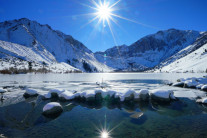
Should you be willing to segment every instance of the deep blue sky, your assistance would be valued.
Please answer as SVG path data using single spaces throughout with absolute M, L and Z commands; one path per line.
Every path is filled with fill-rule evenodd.
M 179 29 L 190 30 L 207 31 L 207 0 L 122 0 L 115 8 L 120 9 L 114 13 L 142 23 L 153 27 L 148 27 L 120 19 L 116 18 L 119 26 L 113 23 L 113 28 L 116 39 L 118 45 L 126 44 L 129 45 L 136 41 L 142 37 L 156 32 L 159 30 L 165 30 L 171 28 L 175 28 Z M 58 30 L 71 35 L 76 39 L 84 43 L 87 47 L 93 51 L 102 51 L 115 45 L 111 34 L 107 25 L 104 29 L 100 26 L 96 28 L 94 27 L 98 21 L 94 21 L 94 22 L 80 29 L 80 27 L 88 22 L 93 16 L 80 15 L 83 14 L 94 12 L 94 10 L 84 6 L 81 3 L 92 5 L 88 0 L 0 0 L 0 22 L 7 20 L 11 20 L 25 17 L 38 22 L 42 24 L 49 24 L 53 29 Z M 109 0 L 112 1 L 118 1 L 116 0 Z

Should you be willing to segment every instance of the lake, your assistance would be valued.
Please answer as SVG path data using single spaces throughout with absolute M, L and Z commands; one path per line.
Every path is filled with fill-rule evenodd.
M 178 78 L 195 77 L 201 77 L 206 74 L 175 74 L 143 73 L 94 73 L 92 74 L 32 74 L 10 75 L 0 75 L 0 87 L 6 87 L 10 91 L 5 94 L 5 100 L 0 103 L 0 133 L 7 137 L 32 137 L 36 138 L 47 137 L 60 137 L 83 138 L 97 138 L 103 136 L 103 133 L 107 132 L 111 138 L 115 138 L 160 137 L 184 137 L 188 138 L 193 137 L 207 137 L 207 106 L 196 104 L 195 99 L 198 96 L 205 96 L 207 93 L 194 89 L 188 89 L 173 87 L 166 85 L 170 82 L 175 82 Z M 106 101 L 100 104 L 89 104 L 77 102 L 61 102 L 56 99 L 48 100 L 44 101 L 39 98 L 34 98 L 24 99 L 23 96 L 26 87 L 38 90 L 39 94 L 46 94 L 50 89 L 57 88 L 61 88 L 67 90 L 83 91 L 97 88 L 96 82 L 102 82 L 106 84 L 108 89 L 118 90 L 127 89 L 132 89 L 136 90 L 145 89 L 153 90 L 158 88 L 170 90 L 174 91 L 175 95 L 180 100 L 166 103 L 139 102 L 135 104 L 111 104 Z M 51 118 L 48 118 L 42 115 L 43 106 L 52 101 L 57 101 L 63 106 L 64 112 L 59 116 Z

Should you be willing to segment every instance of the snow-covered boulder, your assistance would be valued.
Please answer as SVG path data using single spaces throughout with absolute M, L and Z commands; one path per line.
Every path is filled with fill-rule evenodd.
M 7 92 L 7 90 L 2 88 L 0 88 L 0 93 L 2 94 L 6 92 Z
M 197 88 L 195 87 L 199 84 L 195 79 L 194 77 L 192 80 L 188 80 L 184 82 L 184 87 L 187 88 Z
M 202 90 L 207 92 L 207 85 L 205 85 L 201 87 L 201 91 Z
M 68 91 L 66 91 L 64 92 L 59 95 L 59 99 L 63 101 L 75 100 L 73 99 L 80 97 L 80 93 L 77 93 L 73 94 L 75 93 Z
M 177 82 L 172 85 L 172 86 L 179 87 L 184 87 L 184 82 Z
M 196 86 L 197 89 L 201 89 L 204 85 L 205 84 L 200 84 Z
M 174 97 L 174 92 L 170 90 L 169 90 L 155 89 L 157 90 L 153 90 L 150 92 L 150 96 L 152 100 L 159 101 L 169 101 L 173 99 L 173 100 L 177 99 Z
M 91 90 L 89 91 L 87 91 L 80 93 L 80 97 L 84 99 L 86 99 L 86 101 L 91 101 L 95 100 L 95 95 L 96 95 L 95 91 Z
M 120 100 L 121 102 L 134 100 L 134 98 L 136 94 L 137 93 L 133 90 L 130 90 L 130 89 L 126 91 L 120 96 Z
M 139 100 L 145 101 L 149 100 L 149 90 L 143 89 L 142 89 L 138 92 L 138 96 L 137 98 L 135 94 L 135 101 L 138 97 Z
M 55 97 L 59 97 L 57 96 L 65 91 L 66 90 L 60 89 L 52 89 L 48 92 L 50 93 L 52 98 Z
M 66 90 L 60 89 L 51 89 L 48 93 L 43 95 L 43 99 L 45 100 L 53 98 L 58 98 L 60 94 L 64 92 Z
M 37 90 L 27 88 L 25 93 L 22 95 L 26 98 L 39 96 L 38 95 L 38 94 Z
M 207 104 L 207 97 L 204 97 L 204 98 L 196 100 L 197 103 Z
M 62 107 L 59 103 L 55 102 L 51 102 L 47 104 L 43 107 L 43 114 L 47 116 L 61 114 L 59 113 L 63 112 L 63 108 Z

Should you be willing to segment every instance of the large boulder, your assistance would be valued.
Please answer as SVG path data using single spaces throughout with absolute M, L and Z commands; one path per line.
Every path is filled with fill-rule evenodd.
M 29 89 L 27 88 L 25 93 L 22 95 L 26 98 L 34 97 L 38 96 L 38 94 L 37 90 L 31 89 Z
M 174 92 L 170 90 L 169 90 L 155 89 L 157 90 L 153 90 L 150 92 L 150 96 L 152 100 L 159 101 L 169 101 L 177 99 L 174 97 Z
M 51 102 L 47 104 L 43 107 L 43 115 L 48 116 L 54 116 L 58 115 L 63 112 L 63 108 L 62 107 L 59 103 L 55 102 Z

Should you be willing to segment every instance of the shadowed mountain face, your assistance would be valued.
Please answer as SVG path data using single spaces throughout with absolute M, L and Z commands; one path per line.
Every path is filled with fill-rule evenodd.
M 122 46 L 114 47 L 105 51 L 106 52 L 96 52 L 95 55 L 97 59 L 101 62 L 105 61 L 104 60 L 104 54 L 107 58 L 106 59 L 106 64 L 109 66 L 114 68 L 123 70 L 124 69 L 128 70 L 130 69 L 137 70 L 141 70 L 154 67 L 175 54 L 181 50 L 194 43 L 197 39 L 203 35 L 199 32 L 195 31 L 185 31 L 173 29 L 170 29 L 165 31 L 160 31 L 155 34 L 149 35 L 141 39 L 129 46 L 124 45 Z
M 39 62 L 45 62 L 49 64 L 56 62 L 64 62 L 83 71 L 89 72 L 109 70 L 109 68 L 103 64 L 99 63 L 96 59 L 91 51 L 85 46 L 80 42 L 76 40 L 71 36 L 63 33 L 59 31 L 54 30 L 48 25 L 42 25 L 34 21 L 30 21 L 29 19 L 23 18 L 18 20 L 6 21 L 0 24 L 0 40 L 7 42 L 9 42 L 20 45 L 18 47 L 22 52 L 24 48 L 20 47 L 24 46 L 31 49 L 33 53 L 35 53 L 42 58 L 37 59 L 33 56 L 32 61 Z M 8 56 L 15 56 L 16 55 L 21 56 L 21 54 L 14 50 L 13 54 L 8 55 L 8 51 L 11 52 L 11 49 L 6 49 L 0 46 L 1 50 L 1 56 L 5 56 L 5 54 Z M 27 55 L 31 55 L 28 52 Z M 25 59 L 25 56 L 21 58 Z M 28 56 L 26 60 L 30 57 Z

